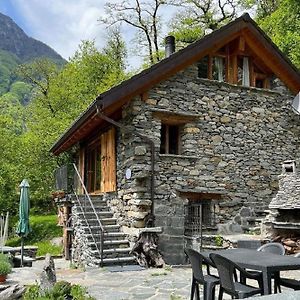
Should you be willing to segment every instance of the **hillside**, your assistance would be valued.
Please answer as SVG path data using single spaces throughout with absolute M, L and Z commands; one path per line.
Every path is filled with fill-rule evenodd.
M 12 102 L 19 101 L 22 105 L 26 105 L 30 101 L 32 86 L 28 83 L 23 82 L 20 78 L 18 78 L 15 72 L 16 67 L 21 64 L 30 62 L 38 58 L 47 58 L 53 60 L 58 66 L 67 63 L 60 55 L 51 48 L 45 44 L 28 36 L 11 18 L 1 13 L 0 14 L 0 96 L 5 96 L 7 102 L 9 98 Z
M 28 36 L 11 18 L 1 13 L 0 14 L 0 49 L 7 51 L 15 55 L 19 58 L 21 62 L 25 62 L 39 57 L 46 57 L 55 60 L 63 60 L 63 58 L 51 48 L 45 44 Z

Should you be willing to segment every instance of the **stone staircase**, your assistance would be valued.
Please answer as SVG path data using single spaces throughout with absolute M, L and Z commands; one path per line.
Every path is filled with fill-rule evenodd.
M 129 245 L 129 242 L 125 235 L 120 229 L 120 225 L 117 224 L 117 219 L 113 217 L 113 214 L 108 207 L 107 202 L 102 196 L 90 196 L 97 214 L 105 230 L 104 236 L 103 259 L 103 266 L 114 265 L 136 264 L 134 256 L 130 254 L 131 249 Z M 89 202 L 84 200 L 84 196 L 79 196 L 79 199 L 84 210 L 83 212 L 78 208 L 78 216 L 81 220 L 81 229 L 87 240 L 87 245 L 90 255 L 92 256 L 93 264 L 100 266 L 101 262 L 99 251 L 96 248 L 101 249 L 100 236 L 100 230 L 98 221 L 92 208 Z

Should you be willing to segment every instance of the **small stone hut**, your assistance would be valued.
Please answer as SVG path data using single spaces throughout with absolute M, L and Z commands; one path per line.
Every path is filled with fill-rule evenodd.
M 104 196 L 124 232 L 129 238 L 137 235 L 140 228 L 156 225 L 164 230 L 159 237 L 159 248 L 167 263 L 176 264 L 184 262 L 184 248 L 192 236 L 198 236 L 201 230 L 217 232 L 217 224 L 223 224 L 231 220 L 242 207 L 249 207 L 257 212 L 266 209 L 278 190 L 277 176 L 282 162 L 287 159 L 299 160 L 300 118 L 291 109 L 290 104 L 300 88 L 300 72 L 278 49 L 250 17 L 246 14 L 211 34 L 183 49 L 170 55 L 163 60 L 97 97 L 88 108 L 61 137 L 50 150 L 56 155 L 76 148 L 76 163 L 89 193 Z

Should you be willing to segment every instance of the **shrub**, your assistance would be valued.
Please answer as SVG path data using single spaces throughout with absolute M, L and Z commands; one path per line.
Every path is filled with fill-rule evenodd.
M 0 261 L 3 261 L 10 262 L 10 259 L 8 255 L 1 253 L 0 254 Z
M 0 275 L 6 275 L 10 273 L 12 269 L 11 265 L 8 261 L 2 260 L 0 262 Z
M 42 295 L 40 290 L 39 285 L 35 285 L 28 287 L 24 295 L 23 296 L 23 300 L 63 300 L 67 299 L 80 300 L 94 300 L 96 299 L 88 295 L 85 288 L 79 285 L 72 285 L 68 282 L 64 281 L 58 281 L 51 290 L 43 294 Z

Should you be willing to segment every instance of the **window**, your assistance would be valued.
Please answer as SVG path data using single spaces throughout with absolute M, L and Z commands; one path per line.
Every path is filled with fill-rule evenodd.
M 249 58 L 247 57 L 239 57 L 238 60 L 238 84 L 245 86 L 250 86 L 250 77 L 249 62 Z
M 170 125 L 162 123 L 161 130 L 161 142 L 160 153 L 163 154 L 180 154 L 180 127 L 177 125 Z
M 185 205 L 184 216 L 185 214 L 185 235 L 187 235 L 192 236 L 200 234 L 201 231 L 203 227 L 210 227 L 214 225 L 214 215 L 212 211 L 211 205 L 211 201 L 189 201 L 188 205 Z
M 221 57 L 214 57 L 213 60 L 213 73 L 212 75 L 214 80 L 217 80 L 222 82 L 225 81 L 225 58 Z
M 208 71 L 208 63 L 209 59 L 208 56 L 203 57 L 200 61 L 199 61 L 197 65 L 198 71 L 198 77 L 201 78 L 209 78 Z

